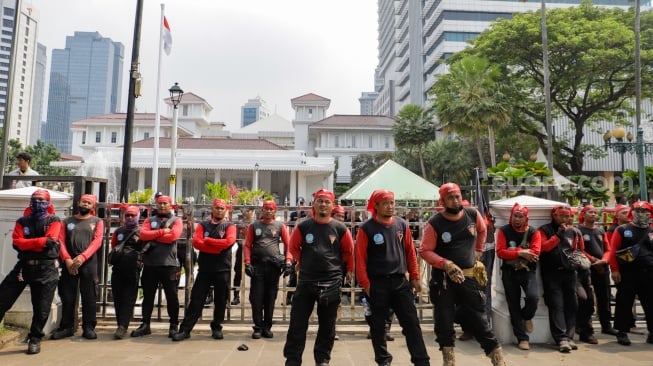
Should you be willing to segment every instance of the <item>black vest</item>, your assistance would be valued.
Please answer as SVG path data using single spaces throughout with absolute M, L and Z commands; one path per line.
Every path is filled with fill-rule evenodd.
M 583 238 L 585 247 L 585 251 L 592 256 L 600 259 L 603 257 L 605 245 L 604 240 L 604 231 L 599 228 L 588 228 L 579 224 L 578 228 L 583 235 Z
M 42 220 L 35 220 L 28 216 L 23 216 L 17 219 L 17 223 L 21 225 L 23 229 L 23 237 L 27 239 L 31 239 L 44 237 L 51 223 L 56 222 L 60 222 L 60 219 L 54 215 L 48 215 Z M 43 259 L 54 259 L 58 258 L 60 249 L 59 246 L 45 246 L 41 252 L 27 251 L 22 251 L 14 245 L 14 249 L 18 251 L 18 260 Z
M 255 221 L 251 226 L 254 236 L 251 249 L 251 261 L 255 264 L 270 261 L 272 258 L 281 254 L 280 248 L 282 223 L 277 221 L 267 224 L 260 221 Z
M 514 248 L 519 247 L 526 248 L 530 248 L 530 242 L 536 230 L 532 227 L 528 226 L 528 232 L 518 232 L 513 228 L 511 224 L 506 224 L 500 228 L 504 235 L 506 242 L 506 248 Z M 536 269 L 537 264 L 533 262 L 529 262 L 528 265 L 531 271 Z M 524 243 L 524 235 L 526 235 L 526 239 Z M 522 242 L 525 244 L 522 247 Z
M 229 248 L 224 250 L 218 254 L 204 252 L 200 251 L 198 258 L 199 271 L 204 272 L 224 272 L 231 271 L 232 255 L 230 246 Z M 204 230 L 204 238 L 208 237 L 216 239 L 226 239 L 227 229 L 234 224 L 229 221 L 224 221 L 218 224 L 212 223 L 211 219 L 200 222 L 200 224 Z
M 473 267 L 475 263 L 475 247 L 477 234 L 476 227 L 477 210 L 464 207 L 464 214 L 461 219 L 454 221 L 447 220 L 442 214 L 438 213 L 427 222 L 434 228 L 437 234 L 437 239 L 435 251 L 440 256 L 452 261 L 461 268 L 464 269 Z M 436 274 L 432 273 L 435 279 Z M 436 270 L 434 266 L 432 271 Z
M 405 236 L 407 225 L 406 221 L 401 218 L 395 216 L 394 221 L 391 225 L 386 226 L 372 219 L 368 220 L 359 227 L 364 231 L 368 239 L 367 252 L 367 273 L 368 277 L 372 278 L 380 276 L 395 274 L 403 275 L 408 271 L 407 266 L 407 260 L 405 252 Z
M 310 218 L 299 222 L 294 230 L 300 230 L 301 236 L 301 252 L 299 260 L 300 266 L 298 281 L 313 283 L 323 281 L 342 281 L 343 274 L 342 270 L 343 266 L 342 250 L 340 241 L 348 229 L 344 224 L 335 220 L 325 224 L 317 223 L 314 219 Z
M 144 252 L 143 261 L 144 265 L 149 266 L 178 266 L 179 264 L 177 257 L 177 242 L 169 243 L 159 243 L 153 240 L 148 243 L 149 248 Z M 178 217 L 170 215 L 166 217 L 153 216 L 148 218 L 151 229 L 160 229 L 165 227 L 172 228 Z

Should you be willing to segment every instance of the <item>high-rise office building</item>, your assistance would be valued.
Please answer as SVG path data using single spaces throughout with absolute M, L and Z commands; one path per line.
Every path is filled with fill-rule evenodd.
M 258 96 L 253 99 L 249 99 L 241 108 L 241 127 L 244 127 L 253 123 L 259 120 L 270 116 L 270 113 L 268 109 L 265 100 Z
M 468 46 L 467 41 L 476 37 L 496 20 L 502 18 L 511 18 L 515 13 L 540 10 L 541 0 L 510 0 L 498 1 L 476 0 L 378 0 L 378 63 L 375 73 L 375 89 L 379 94 L 374 103 L 374 114 L 394 116 L 405 104 L 415 104 L 425 106 L 429 98 L 428 91 L 435 83 L 439 74 L 447 73 L 446 64 L 439 62 Z M 633 6 L 634 2 L 627 0 L 593 0 L 594 5 L 621 7 L 625 9 Z M 577 6 L 582 0 L 547 1 L 547 8 Z M 651 5 L 651 0 L 641 0 L 642 9 Z
M 30 125 L 30 131 L 27 143 L 29 145 L 35 145 L 40 137 L 41 125 L 43 112 L 45 85 L 45 77 L 47 61 L 47 49 L 45 45 L 38 43 L 37 48 L 36 59 L 34 71 L 34 78 L 32 104 L 32 117 Z
M 34 76 L 37 48 L 36 38 L 38 29 L 38 17 L 36 11 L 29 5 L 23 4 L 18 12 L 15 6 L 17 1 L 11 0 L 0 0 L 2 8 L 0 15 L 1 22 L 0 27 L 1 34 L 0 39 L 0 125 L 4 125 L 7 112 L 9 116 L 9 138 L 19 140 L 23 146 L 28 144 L 32 126 L 38 126 L 38 121 L 33 121 L 32 115 Z M 12 43 L 15 39 L 14 65 L 10 68 Z M 13 77 L 10 76 L 13 69 Z
M 67 36 L 65 49 L 54 49 L 52 53 L 48 103 L 47 122 L 42 133 L 42 140 L 54 144 L 62 153 L 71 153 L 72 136 L 71 127 L 72 121 L 97 115 L 118 112 L 120 108 L 124 47 L 120 42 L 115 42 L 108 38 L 103 37 L 97 32 L 75 32 L 73 36 Z
M 378 92 L 362 92 L 359 99 L 360 107 L 360 115 L 374 115 L 374 102 L 378 96 Z

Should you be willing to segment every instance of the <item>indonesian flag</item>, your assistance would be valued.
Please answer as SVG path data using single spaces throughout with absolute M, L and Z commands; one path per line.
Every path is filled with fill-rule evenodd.
M 164 15 L 163 22 L 163 30 L 162 34 L 163 40 L 163 44 L 164 50 L 167 55 L 170 55 L 171 51 L 172 44 L 172 40 L 170 28 L 166 18 Z

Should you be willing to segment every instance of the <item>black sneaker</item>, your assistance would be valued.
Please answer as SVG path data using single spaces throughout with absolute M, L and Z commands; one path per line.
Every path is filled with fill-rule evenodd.
M 151 331 L 149 323 L 142 323 L 137 329 L 131 332 L 131 337 L 140 337 L 151 334 Z
M 626 346 L 630 346 L 631 344 L 631 342 L 628 336 L 625 332 L 618 332 L 617 336 L 616 336 L 618 344 Z
M 186 331 L 179 331 L 181 332 L 177 332 L 171 337 L 173 341 L 182 341 L 186 339 L 190 338 L 190 333 Z
M 267 329 L 263 329 L 262 332 L 262 336 L 265 338 L 272 338 L 274 337 L 273 332 L 270 331 L 272 330 Z
M 251 337 L 253 338 L 251 339 L 260 339 L 262 336 L 262 332 L 259 330 L 254 330 L 254 332 L 253 332 Z
M 40 340 L 38 339 L 30 339 L 28 343 L 27 354 L 36 354 L 40 353 Z
M 602 334 L 610 335 L 615 336 L 618 334 L 618 331 L 615 329 L 611 327 L 607 328 L 603 328 L 601 331 Z
M 385 340 L 388 341 L 393 341 L 396 339 L 388 332 L 386 332 L 385 335 Z
M 92 329 L 88 328 L 83 330 L 82 337 L 90 340 L 97 339 L 97 335 L 95 331 Z
M 51 338 L 54 340 L 62 339 L 64 338 L 71 337 L 75 334 L 72 328 L 67 328 L 65 329 L 60 329 L 54 332 Z
M 121 326 L 119 326 L 116 330 L 114 334 L 114 339 L 119 340 L 119 339 L 123 339 L 125 337 L 127 330 L 125 327 Z
M 240 299 L 238 295 L 236 295 L 230 303 L 230 304 L 236 306 L 234 305 L 239 305 L 240 303 Z
M 212 338 L 218 340 L 220 340 L 224 338 L 223 333 L 221 329 L 216 329 L 212 330 Z

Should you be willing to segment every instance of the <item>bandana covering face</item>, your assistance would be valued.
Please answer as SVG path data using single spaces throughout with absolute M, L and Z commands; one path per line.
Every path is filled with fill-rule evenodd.
M 126 210 L 125 214 L 128 215 L 134 215 L 134 217 L 129 218 L 125 217 L 125 223 L 124 225 L 127 230 L 133 230 L 139 227 L 140 210 L 135 206 L 131 206 Z
M 651 214 L 651 205 L 647 202 L 638 201 L 632 204 L 631 207 L 630 216 L 632 216 L 632 223 L 639 227 L 645 228 L 649 226 L 649 221 Z
M 47 201 L 37 201 L 34 199 L 32 199 L 29 206 L 31 211 L 30 216 L 33 219 L 37 220 L 41 220 L 46 217 L 48 213 L 48 209 L 51 203 Z

